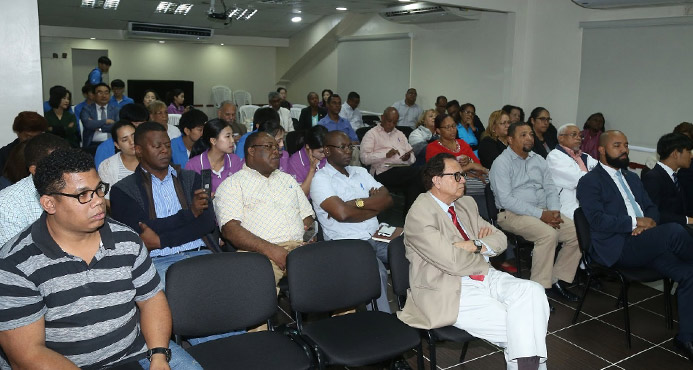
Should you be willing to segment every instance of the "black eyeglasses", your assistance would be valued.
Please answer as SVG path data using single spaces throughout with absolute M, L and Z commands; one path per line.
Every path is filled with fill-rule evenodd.
M 552 123 L 552 118 L 548 117 L 540 117 L 536 118 L 536 120 L 547 121 L 547 122 Z
M 46 194 L 52 196 L 57 195 L 69 197 L 77 199 L 79 203 L 84 204 L 90 203 L 95 194 L 102 198 L 109 192 L 110 184 L 102 182 L 99 182 L 95 190 L 86 190 L 80 193 L 76 194 L 69 194 L 65 193 L 57 192 Z
M 336 148 L 340 150 L 345 151 L 348 149 L 351 151 L 352 151 L 358 146 L 351 144 L 349 145 L 343 145 L 339 146 L 331 145 L 327 145 L 325 146 Z
M 464 173 L 462 172 L 456 172 L 454 173 L 444 173 L 440 174 L 441 178 L 443 176 L 451 175 L 449 176 L 454 176 L 455 181 L 458 182 L 464 177 Z
M 568 136 L 572 138 L 578 137 L 583 138 L 583 136 L 581 132 L 574 132 L 570 133 L 566 133 L 558 135 L 560 136 Z
M 275 144 L 254 144 L 256 145 L 251 145 L 251 147 L 263 147 L 268 150 L 270 151 L 279 150 L 279 146 Z
M 472 115 L 476 113 L 473 111 L 466 110 L 461 112 L 463 114 L 468 114 Z

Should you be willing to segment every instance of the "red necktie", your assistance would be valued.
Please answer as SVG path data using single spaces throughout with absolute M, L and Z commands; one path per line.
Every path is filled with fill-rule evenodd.
M 468 241 L 469 239 L 468 235 L 465 232 L 459 223 L 456 213 L 454 209 L 454 206 L 450 206 L 448 210 L 448 211 L 452 217 L 452 221 L 453 223 L 460 233 L 465 241 Z M 484 275 L 468 275 L 471 279 L 479 281 L 483 281 L 484 279 Z

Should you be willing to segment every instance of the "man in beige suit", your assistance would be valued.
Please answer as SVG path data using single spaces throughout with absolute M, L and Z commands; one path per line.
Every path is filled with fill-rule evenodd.
M 407 215 L 404 228 L 406 256 L 410 263 L 410 286 L 405 307 L 397 316 L 404 322 L 413 327 L 428 329 L 452 325 L 505 348 L 505 356 L 508 368 L 524 370 L 544 368 L 547 355 L 545 340 L 549 315 L 549 308 L 543 286 L 535 282 L 519 279 L 489 267 L 488 258 L 502 252 L 506 247 L 507 240 L 504 234 L 481 218 L 474 200 L 469 197 L 463 197 L 465 181 L 459 164 L 453 155 L 442 153 L 432 158 L 426 165 L 423 176 L 424 184 L 428 191 L 417 198 Z

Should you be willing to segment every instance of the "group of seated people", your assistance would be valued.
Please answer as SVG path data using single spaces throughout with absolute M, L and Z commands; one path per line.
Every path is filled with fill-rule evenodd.
M 110 117 L 106 105 L 111 86 L 96 84 L 94 103 L 84 105 L 79 114 L 84 124 L 82 151 L 35 112 L 20 112 L 13 127 L 24 157 L 26 176 L 0 192 L 0 284 L 7 287 L 0 304 L 0 369 L 37 363 L 100 367 L 132 360 L 155 369 L 170 360 L 170 368 L 200 368 L 171 338 L 170 314 L 163 291 L 167 269 L 176 262 L 199 255 L 240 250 L 261 253 L 271 261 L 276 284 L 286 275 L 286 259 L 289 252 L 317 239 L 310 231 L 317 227 L 323 240 L 360 239 L 372 244 L 382 280 L 377 309 L 390 313 L 387 297 L 387 243 L 372 239 L 379 227 L 378 216 L 394 204 L 391 190 L 404 192 L 404 242 L 411 265 L 409 298 L 397 317 L 413 327 L 428 329 L 451 325 L 503 347 L 509 368 L 534 369 L 547 367 L 546 332 L 552 306 L 545 296 L 576 302 L 579 298 L 566 288 L 574 280 L 581 256 L 572 215 L 581 206 L 590 221 L 593 249 L 591 258 L 606 265 L 647 266 L 678 282 L 680 331 L 674 341 L 693 361 L 693 319 L 690 315 L 693 241 L 688 224 L 693 223 L 693 186 L 690 174 L 693 125 L 684 123 L 658 141 L 659 163 L 641 179 L 628 170 L 628 142 L 624 133 L 604 130 L 604 116 L 591 115 L 582 130 L 573 123 L 554 128 L 548 109 L 535 108 L 525 123 L 523 110 L 510 105 L 492 113 L 485 128 L 472 105 L 437 97 L 434 109 L 422 110 L 416 103 L 416 89 L 407 89 L 404 99 L 385 109 L 374 127 L 358 122 L 360 97 L 352 91 L 344 104 L 336 93 L 308 94 L 308 105 L 297 122 L 285 120 L 282 91 L 269 93 L 269 106 L 254 111 L 252 132 L 235 122 L 237 107 L 231 102 L 221 103 L 213 120 L 195 108 L 183 112 L 177 128 L 168 124 L 168 107 L 154 98 L 145 105 L 125 104 Z M 534 243 L 530 280 L 512 277 L 513 267 L 506 259 L 496 271 L 489 259 L 506 251 L 508 238 L 486 218 L 483 190 L 489 183 L 499 212 L 496 225 Z M 284 142 L 290 131 L 298 131 L 295 153 L 286 152 Z M 107 317 L 98 316 L 104 307 L 111 307 Z M 367 130 L 360 141 L 355 131 Z M 79 301 L 79 311 L 69 307 Z M 107 274 L 116 267 L 118 276 Z

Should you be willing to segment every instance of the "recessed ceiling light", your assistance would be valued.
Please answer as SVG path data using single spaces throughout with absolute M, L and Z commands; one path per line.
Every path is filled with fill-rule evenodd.
M 220 43 L 221 46 L 224 46 L 224 43 Z
M 96 8 L 101 8 L 107 10 L 116 10 L 119 4 L 120 0 L 82 0 L 81 7 Z
M 400 2 L 410 2 L 413 0 L 397 0 Z
M 96 38 L 95 37 L 91 37 L 90 40 L 95 40 Z
M 166 41 L 162 40 L 157 41 L 161 44 L 165 44 L 165 42 Z
M 348 9 L 345 7 L 336 7 L 335 9 L 339 11 L 345 11 Z
M 295 23 L 301 22 L 302 20 L 302 18 L 297 16 L 298 17 L 295 17 L 291 18 L 291 21 Z
M 179 3 L 173 2 L 161 1 L 157 6 L 154 13 L 166 14 L 187 15 L 193 6 L 193 4 L 185 3 Z

